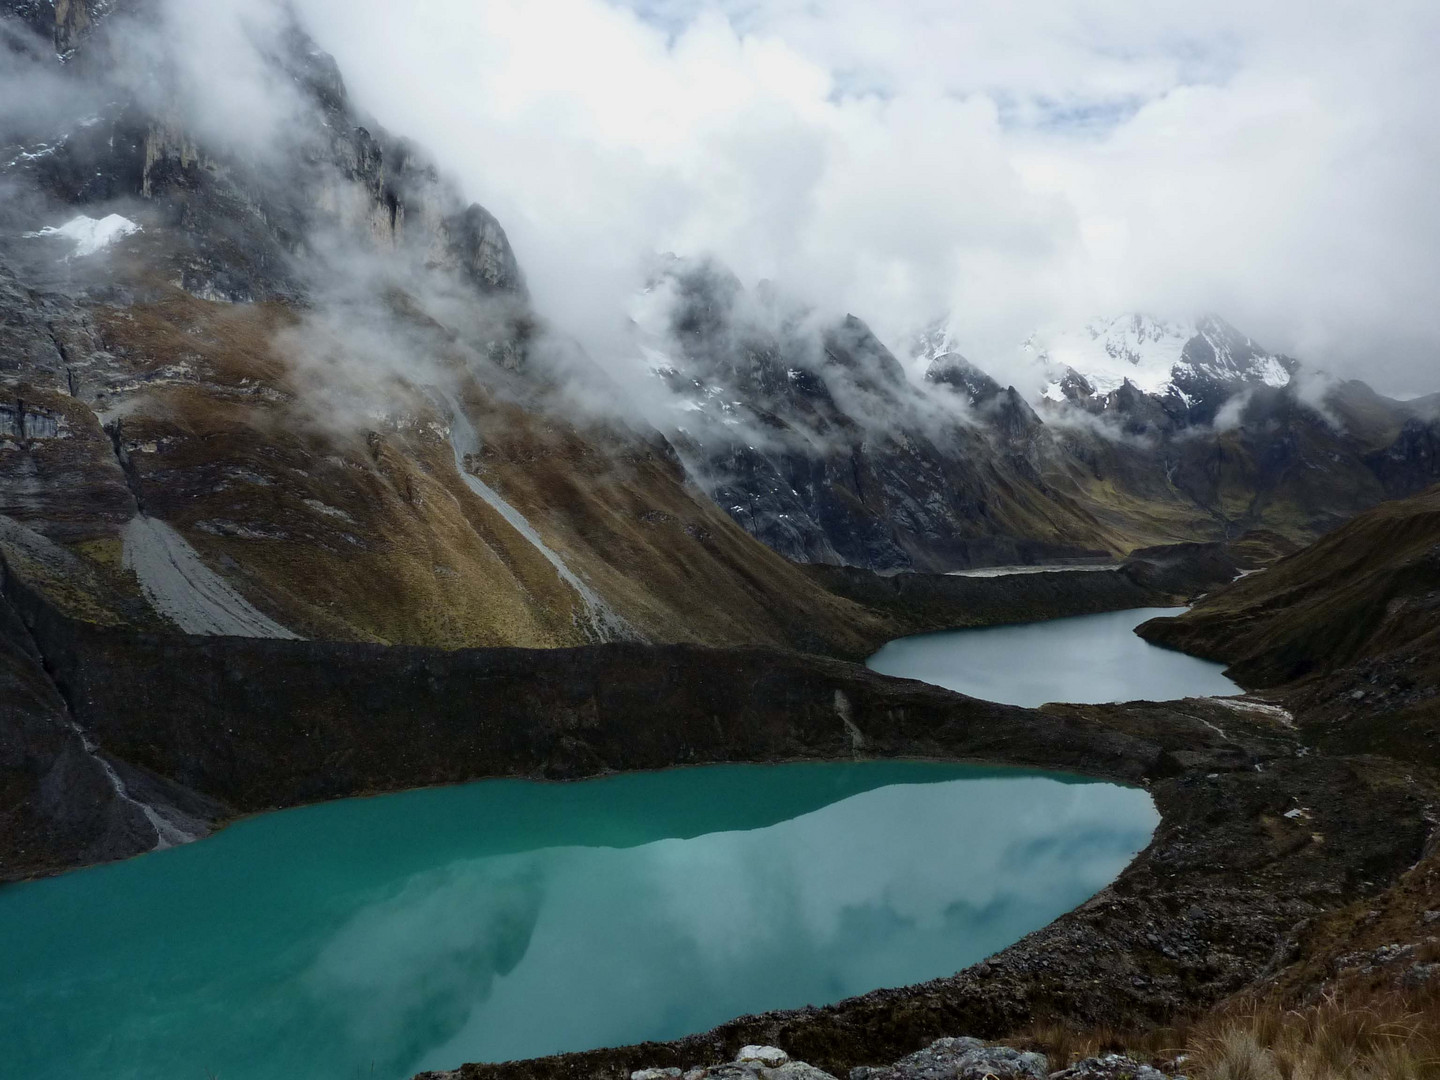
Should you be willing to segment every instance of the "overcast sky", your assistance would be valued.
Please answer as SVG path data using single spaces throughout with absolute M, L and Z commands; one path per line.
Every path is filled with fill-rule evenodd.
M 857 313 L 898 349 L 910 330 L 948 311 L 964 352 L 1001 375 L 1030 331 L 1130 309 L 1175 316 L 1214 309 L 1267 345 L 1399 395 L 1440 389 L 1440 72 L 1440 5 L 1431 0 L 1210 0 L 718 0 L 296 0 L 322 45 L 336 54 L 358 102 L 394 131 L 414 137 L 507 227 L 542 310 L 602 353 L 648 252 L 715 253 L 749 283 L 768 277 L 826 308 Z

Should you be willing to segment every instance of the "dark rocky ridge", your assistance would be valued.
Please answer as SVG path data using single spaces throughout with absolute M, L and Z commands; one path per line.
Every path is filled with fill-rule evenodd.
M 909 633 L 1023 622 L 1125 609 L 1183 604 L 1214 586 L 1231 582 L 1247 560 L 1245 543 L 1184 544 L 1138 550 L 1117 566 L 1062 569 L 988 577 L 903 573 L 885 576 L 851 567 L 812 565 L 806 569 L 809 576 L 830 591 L 889 617 L 897 628 Z
M 631 645 L 569 650 L 443 650 L 190 636 L 151 632 L 124 592 L 90 573 L 83 561 L 0 519 L 0 596 L 7 622 L 6 669 L 18 690 L 0 714 L 0 734 L 12 750 L 2 814 L 52 823 L 50 840 L 37 825 L 0 845 L 0 878 L 33 874 L 134 854 L 154 845 L 157 830 L 111 784 L 58 788 L 44 778 L 77 766 L 98 777 L 99 758 L 75 753 L 92 739 L 135 797 L 197 835 L 229 815 L 363 793 L 502 775 L 570 776 L 699 762 L 865 754 L 1000 755 L 1000 760 L 1078 768 L 1134 754 L 1057 734 L 1042 752 L 1007 746 L 1001 732 L 1026 730 L 1034 715 L 884 678 L 852 666 L 795 654 Z M 880 579 L 853 569 L 827 585 L 871 606 L 877 618 L 866 651 L 897 635 L 954 625 L 1017 621 L 1142 604 L 1165 604 L 1233 576 L 1233 564 L 1222 551 L 1203 548 L 1162 553 L 1115 570 L 984 579 Z M 971 730 L 968 735 L 936 734 L 959 703 Z M 87 812 L 120 813 L 133 826 L 115 836 Z M 894 707 L 910 718 L 890 735 L 851 732 L 895 723 Z M 930 598 L 915 608 L 885 598 L 919 590 Z M 71 617 L 77 597 L 91 605 L 85 621 Z M 1138 776 L 1132 765 L 1114 764 L 1119 776 Z M 1169 577 L 1141 584 L 1165 566 Z
M 161 807 L 167 821 L 184 822 L 187 840 L 207 834 L 209 823 L 223 817 L 224 807 L 162 778 L 137 769 L 95 746 L 89 734 L 76 723 L 29 628 L 14 607 L 0 594 L 0 881 L 121 858 L 155 847 L 158 828 L 146 810 Z M 0 558 L 0 578 L 10 591 L 19 588 Z
M 1147 639 L 1232 664 L 1232 675 L 1250 687 L 1277 687 L 1334 672 L 1397 651 L 1428 653 L 1428 634 L 1440 628 L 1440 487 L 1410 499 L 1386 503 L 1358 517 L 1316 543 L 1210 595 L 1181 617 L 1151 621 L 1139 630 Z

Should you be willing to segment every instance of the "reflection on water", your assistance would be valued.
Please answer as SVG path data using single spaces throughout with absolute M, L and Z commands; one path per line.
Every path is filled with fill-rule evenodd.
M 1021 624 L 926 634 L 893 640 L 868 660 L 868 667 L 885 674 L 924 681 L 981 699 L 1028 707 L 1054 702 L 1097 703 L 1238 695 L 1244 690 L 1223 675 L 1224 666 L 1152 645 L 1132 632 L 1142 623 L 1156 617 L 1179 614 L 1185 608 L 1145 608 Z
M 252 819 L 200 844 L 0 892 L 0 1044 L 14 1073 L 156 1080 L 405 1077 L 421 1069 L 678 1036 L 747 1012 L 815 1003 L 951 973 L 1016 940 L 1099 890 L 1146 843 L 1158 817 L 1144 792 L 1044 775 L 916 762 L 709 768 L 629 776 L 562 786 L 496 782 L 325 805 Z

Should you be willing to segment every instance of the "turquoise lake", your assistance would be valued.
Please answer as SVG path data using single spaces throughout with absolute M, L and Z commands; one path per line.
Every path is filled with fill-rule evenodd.
M 1057 775 L 928 763 L 879 762 L 706 767 L 562 784 L 494 781 L 302 808 L 245 820 L 201 842 L 47 880 L 0 888 L 0 1050 L 6 1075 L 93 1080 L 399 1080 L 423 1069 L 676 1037 L 752 1012 L 813 1004 L 953 973 L 1044 925 L 1101 889 L 1147 844 L 1159 817 L 1145 792 Z
M 1225 666 L 1150 644 L 1133 632 L 1138 625 L 1155 617 L 1180 614 L 1185 608 L 1144 608 L 1010 625 L 916 635 L 889 642 L 866 662 L 870 668 L 884 674 L 923 681 L 981 699 L 1033 708 L 1049 702 L 1100 703 L 1239 695 L 1244 690 L 1223 674 Z

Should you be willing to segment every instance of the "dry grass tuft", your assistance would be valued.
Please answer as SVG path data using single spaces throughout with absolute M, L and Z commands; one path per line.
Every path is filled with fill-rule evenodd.
M 1353 983 L 1306 1005 L 1288 1007 L 1279 1000 L 1238 999 L 1189 1025 L 1123 1032 L 1103 1027 L 1086 1029 L 1060 1023 L 1037 1025 L 1005 1041 L 1047 1054 L 1053 1069 L 1061 1069 L 1081 1059 L 1118 1053 L 1194 1080 L 1440 1080 L 1440 979 L 1413 989 L 1396 989 L 1394 982 L 1374 987 Z
M 1392 991 L 1362 998 L 1329 995 L 1316 1004 L 1300 1008 L 1260 1007 L 1245 1014 L 1227 1013 L 1205 1022 L 1193 1033 L 1183 1071 L 1199 1080 L 1440 1080 L 1440 994 L 1404 995 Z

